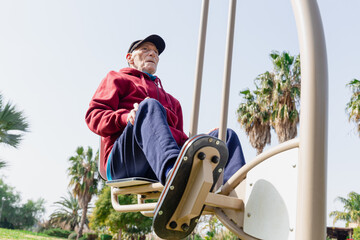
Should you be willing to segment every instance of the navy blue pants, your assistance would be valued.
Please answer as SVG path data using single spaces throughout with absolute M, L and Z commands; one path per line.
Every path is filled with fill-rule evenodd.
M 139 108 L 136 114 L 134 125 L 128 123 L 122 134 L 115 142 L 107 164 L 107 179 L 111 180 L 130 177 L 144 177 L 158 180 L 165 185 L 165 174 L 167 169 L 173 165 L 180 151 L 181 146 L 179 147 L 173 137 L 167 122 L 166 111 L 162 105 L 157 100 L 151 99 L 146 99 L 139 104 Z M 224 170 L 224 183 L 239 169 L 245 164 L 244 158 L 240 142 L 234 130 L 228 129 L 226 143 L 229 153 L 229 158 Z M 215 137 L 218 135 L 218 129 L 208 134 Z

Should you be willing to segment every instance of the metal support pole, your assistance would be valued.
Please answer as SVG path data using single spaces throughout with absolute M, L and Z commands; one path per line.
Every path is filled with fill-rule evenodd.
M 229 13 L 228 22 L 227 37 L 226 50 L 223 80 L 222 106 L 220 123 L 219 132 L 219 138 L 224 141 L 226 141 L 227 121 L 228 114 L 229 96 L 230 83 L 233 48 L 234 30 L 235 23 L 236 7 L 236 0 L 230 0 L 229 5 Z
M 301 75 L 302 79 L 301 90 L 300 140 L 299 147 L 300 152 L 299 159 L 298 189 L 297 206 L 296 233 L 296 239 L 301 240 L 326 239 L 326 198 L 327 164 L 327 143 L 328 81 L 327 58 L 324 33 L 318 6 L 316 0 L 292 0 L 292 4 L 295 15 L 300 45 L 301 67 Z
M 200 26 L 199 38 L 198 47 L 197 57 L 196 70 L 195 82 L 193 100 L 193 109 L 191 118 L 190 127 L 189 138 L 197 134 L 198 125 L 199 111 L 200 99 L 201 93 L 202 75 L 203 71 L 204 55 L 206 35 L 207 26 L 208 12 L 209 4 L 209 0 L 203 0 L 202 5 L 201 19 Z

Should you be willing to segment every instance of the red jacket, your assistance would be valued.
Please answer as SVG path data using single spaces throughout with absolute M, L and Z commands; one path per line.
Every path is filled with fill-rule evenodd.
M 91 101 L 85 119 L 88 126 L 93 132 L 101 136 L 101 139 L 104 150 L 103 155 L 101 156 L 104 169 L 106 169 L 107 160 L 116 139 L 120 136 L 127 124 L 126 120 L 129 113 L 133 108 L 133 103 L 139 103 L 147 97 L 157 99 L 163 105 L 166 110 L 168 123 L 173 136 L 179 146 L 182 146 L 188 138 L 183 129 L 183 119 L 181 106 L 178 100 L 163 90 L 159 77 L 152 81 L 149 76 L 145 73 L 132 68 L 124 68 L 118 72 L 112 71 L 108 73 L 106 77 L 102 80 Z

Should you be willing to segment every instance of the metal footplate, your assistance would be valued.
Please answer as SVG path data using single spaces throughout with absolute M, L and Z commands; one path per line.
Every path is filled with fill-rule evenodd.
M 154 210 L 155 213 L 153 223 L 154 231 L 159 237 L 167 239 L 179 239 L 184 238 L 192 232 L 195 227 L 204 207 L 205 200 L 217 181 L 225 166 L 228 158 L 228 151 L 224 142 L 208 135 L 197 135 L 187 141 L 182 149 L 174 166 L 173 170 L 168 178 L 163 191 Z

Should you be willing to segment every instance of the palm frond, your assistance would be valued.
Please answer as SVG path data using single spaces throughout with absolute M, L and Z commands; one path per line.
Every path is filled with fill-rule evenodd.
M 18 111 L 15 106 L 8 102 L 4 105 L 3 99 L 0 93 L 0 142 L 11 146 L 16 148 L 22 139 L 23 133 L 29 131 L 29 125 L 22 111 Z
M 340 196 L 335 199 L 335 201 L 338 201 L 342 203 L 344 208 L 344 211 L 332 211 L 329 215 L 330 217 L 334 217 L 334 221 L 333 219 L 334 224 L 339 220 L 345 221 L 348 223 L 347 224 L 351 222 L 359 222 L 360 220 L 360 194 L 359 194 L 355 192 L 350 192 L 347 197 L 348 198 L 340 197 Z
M 349 122 L 353 122 L 360 137 L 360 82 L 358 79 L 354 79 L 348 83 L 346 87 L 349 87 L 351 91 L 352 96 L 351 94 L 350 100 L 346 105 L 345 109 L 348 115 L 348 118 Z
M 7 167 L 8 164 L 6 164 L 8 163 L 0 159 L 0 169 L 3 168 Z

